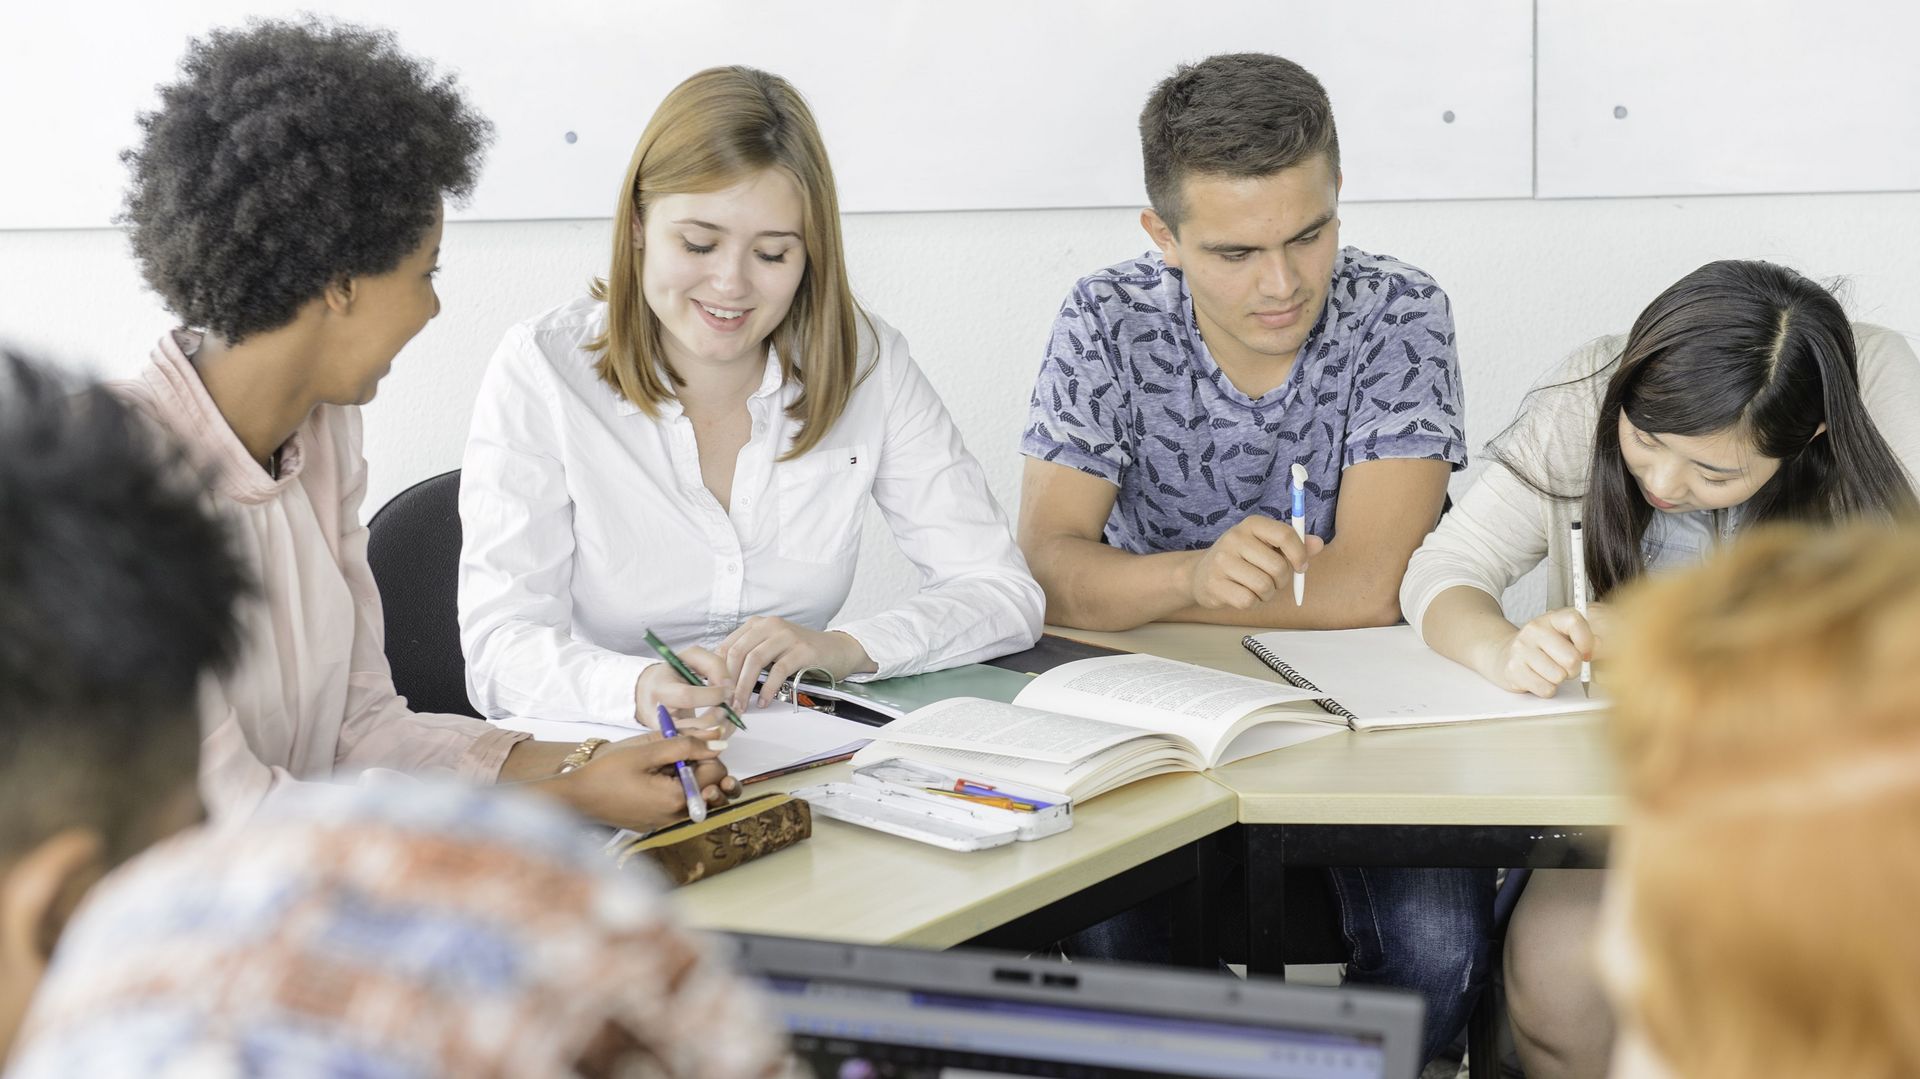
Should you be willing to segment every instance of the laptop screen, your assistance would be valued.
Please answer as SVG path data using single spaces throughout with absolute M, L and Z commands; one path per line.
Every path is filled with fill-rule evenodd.
M 863 978 L 858 970 L 759 970 L 760 982 L 790 1034 L 798 1059 L 824 1079 L 981 1079 L 1003 1075 L 1061 1075 L 1083 1079 L 1191 1074 L 1208 1079 L 1380 1079 L 1403 1073 L 1393 1061 L 1405 1055 L 1404 1045 L 1390 1050 L 1386 1028 L 1365 1029 L 1365 1023 L 1320 1023 L 1273 1012 L 1273 1000 L 1253 1000 L 1241 1009 L 1223 1004 L 1214 1017 L 1179 1014 L 1181 997 L 1191 1004 L 1194 985 L 1236 980 L 1222 975 L 1007 960 L 982 977 L 957 953 L 913 952 L 925 969 L 921 986 L 896 973 Z M 1329 991 L 1274 987 L 1319 1002 Z M 954 977 L 941 978 L 941 960 L 954 960 Z

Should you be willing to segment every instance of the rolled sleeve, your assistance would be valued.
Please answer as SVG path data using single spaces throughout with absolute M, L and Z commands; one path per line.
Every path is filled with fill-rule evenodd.
M 1100 314 L 1098 301 L 1084 285 L 1067 298 L 1054 322 L 1045 357 L 1037 375 L 1030 400 L 1028 424 L 1021 438 L 1021 452 L 1028 457 L 1066 465 L 1118 485 L 1134 457 L 1131 435 L 1125 419 L 1125 392 L 1116 375 L 1116 361 L 1110 350 L 1110 335 Z
M 1380 307 L 1354 377 L 1355 390 L 1342 467 L 1379 459 L 1445 459 L 1456 472 L 1466 465 L 1464 403 L 1450 302 L 1436 284 L 1398 284 L 1398 291 Z

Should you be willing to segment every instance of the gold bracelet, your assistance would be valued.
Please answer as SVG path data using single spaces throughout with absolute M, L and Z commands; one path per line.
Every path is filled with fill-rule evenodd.
M 563 775 L 579 768 L 588 762 L 602 745 L 608 744 L 609 740 L 605 738 L 595 737 L 587 739 L 565 757 L 557 774 Z

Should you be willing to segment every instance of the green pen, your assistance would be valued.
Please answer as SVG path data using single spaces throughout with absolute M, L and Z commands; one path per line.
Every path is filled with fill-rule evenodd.
M 687 683 L 694 686 L 707 686 L 705 680 L 690 668 L 661 640 L 649 629 L 644 632 L 644 640 L 660 657 L 673 670 Z M 739 729 L 746 730 L 747 726 L 734 709 L 723 701 L 720 706 L 723 710 L 725 716 Z

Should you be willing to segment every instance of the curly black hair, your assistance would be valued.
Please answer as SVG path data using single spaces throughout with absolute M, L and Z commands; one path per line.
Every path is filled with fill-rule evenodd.
M 464 101 L 454 76 L 436 76 L 428 64 L 401 51 L 391 33 L 310 18 L 297 21 L 254 21 L 242 29 L 221 29 L 189 43 L 178 82 L 159 87 L 161 108 L 141 115 L 142 144 L 121 154 L 133 174 L 121 221 L 129 226 L 133 251 L 147 281 L 185 324 L 233 341 L 290 323 L 300 307 L 340 277 L 387 273 L 415 248 L 431 225 L 443 196 L 462 200 L 472 189 L 493 127 Z
M 241 647 L 236 605 L 251 588 L 228 531 L 205 505 L 204 488 L 180 456 L 100 385 L 79 386 L 14 353 L 0 349 L 0 864 L 68 826 L 90 826 L 104 836 L 116 857 L 139 845 L 134 838 L 160 802 L 194 782 L 200 738 L 195 696 L 201 675 L 225 669 Z

